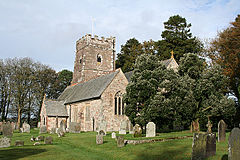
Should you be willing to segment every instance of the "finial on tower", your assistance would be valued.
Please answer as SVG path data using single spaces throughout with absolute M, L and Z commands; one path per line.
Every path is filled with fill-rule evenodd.
M 174 59 L 174 53 L 172 49 L 171 54 L 171 59 Z

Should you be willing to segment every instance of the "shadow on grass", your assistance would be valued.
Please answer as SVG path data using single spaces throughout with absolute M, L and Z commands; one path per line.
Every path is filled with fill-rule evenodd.
M 41 152 L 46 152 L 46 149 L 38 149 L 22 148 L 12 148 L 14 149 L 0 150 L 0 159 L 3 160 L 15 160 L 21 158 L 22 158 L 33 155 L 43 153 Z
M 222 160 L 228 160 L 228 155 L 226 154 L 224 154 L 221 159 Z

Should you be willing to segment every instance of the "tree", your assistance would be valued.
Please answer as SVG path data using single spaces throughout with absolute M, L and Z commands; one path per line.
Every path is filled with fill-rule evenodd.
M 212 41 L 211 40 L 210 47 L 206 50 L 208 51 L 208 55 L 212 60 L 214 64 L 218 64 L 224 69 L 224 73 L 228 78 L 229 76 L 229 87 L 232 95 L 233 94 L 239 101 L 240 95 L 239 96 L 240 78 L 240 28 L 240 15 L 238 15 L 235 20 L 229 27 L 221 32 L 219 32 L 216 38 Z
M 129 39 L 125 44 L 126 45 L 121 45 L 121 49 L 120 53 L 117 54 L 116 67 L 117 68 L 121 68 L 123 72 L 125 72 L 132 71 L 134 68 L 134 64 L 137 57 L 143 53 L 141 44 L 137 39 L 133 38 Z
M 185 53 L 199 53 L 201 50 L 203 45 L 202 44 L 196 37 L 192 37 L 192 33 L 190 31 L 191 23 L 187 23 L 186 19 L 178 15 L 173 15 L 175 16 L 171 16 L 167 22 L 164 22 L 164 26 L 165 30 L 163 31 L 161 35 L 163 39 L 156 42 L 157 50 L 157 54 L 159 55 L 160 59 L 160 60 L 164 60 L 170 58 L 169 52 L 170 53 L 172 49 L 173 50 L 175 54 L 175 58 L 178 63 L 180 59 Z

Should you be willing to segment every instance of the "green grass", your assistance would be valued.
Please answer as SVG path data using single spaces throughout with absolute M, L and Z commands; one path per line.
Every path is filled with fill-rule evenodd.
M 33 142 L 30 141 L 31 136 L 38 136 L 38 130 L 31 130 L 31 133 L 19 133 L 15 132 L 12 138 L 11 147 L 7 148 L 0 148 L 0 159 L 3 160 L 19 159 L 30 160 L 56 160 L 77 160 L 81 159 L 85 160 L 90 159 L 109 159 L 116 160 L 118 159 L 143 160 L 159 159 L 163 160 L 182 159 L 191 160 L 191 154 L 192 138 L 172 140 L 171 141 L 161 142 L 149 143 L 134 145 L 129 144 L 122 148 L 118 148 L 115 140 L 111 138 L 111 133 L 107 134 L 104 138 L 104 144 L 100 145 L 96 145 L 96 132 L 89 132 L 77 134 L 66 133 L 65 137 L 58 138 L 56 134 L 50 136 L 53 136 L 53 145 L 45 145 L 33 146 Z M 227 158 L 227 141 L 223 143 L 217 143 L 217 149 L 216 156 L 210 158 L 208 159 L 214 160 L 218 160 L 223 158 L 221 157 Z M 163 138 L 189 136 L 193 133 L 185 132 L 160 133 L 156 138 Z M 24 140 L 24 147 L 15 147 L 14 144 L 15 140 Z M 130 134 L 125 135 L 125 139 L 150 139 L 145 137 L 137 138 L 133 138 Z M 41 134 L 45 136 L 49 136 L 51 134 Z

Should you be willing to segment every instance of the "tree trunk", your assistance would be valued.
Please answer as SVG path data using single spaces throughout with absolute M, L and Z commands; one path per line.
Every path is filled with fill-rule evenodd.
M 21 118 L 21 108 L 19 104 L 18 106 L 18 116 L 17 123 L 20 130 Z

